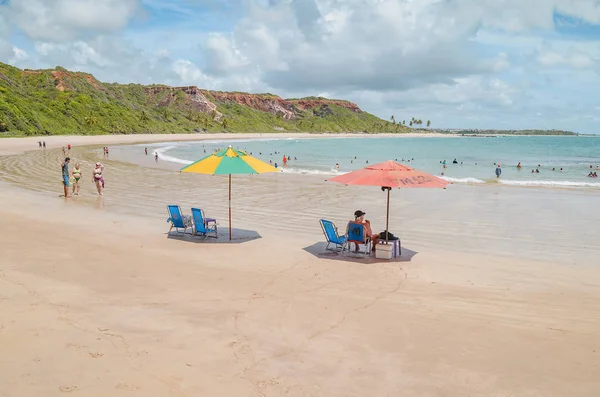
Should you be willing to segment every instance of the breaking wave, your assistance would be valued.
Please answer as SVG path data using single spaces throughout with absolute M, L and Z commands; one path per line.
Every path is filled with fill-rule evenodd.
M 587 187 L 600 188 L 600 183 L 590 182 L 564 181 L 555 181 L 551 180 L 545 181 L 532 181 L 510 180 L 506 180 L 500 179 L 497 183 L 508 185 L 516 186 L 547 187 L 557 187 L 568 188 Z

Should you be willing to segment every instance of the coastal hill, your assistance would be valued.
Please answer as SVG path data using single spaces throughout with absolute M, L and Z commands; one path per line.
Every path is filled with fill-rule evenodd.
M 22 70 L 0 62 L 0 136 L 87 134 L 177 133 L 214 132 L 408 132 L 408 128 L 379 118 L 362 110 L 355 104 L 347 101 L 315 97 L 292 99 L 285 99 L 273 94 L 252 94 L 237 92 L 224 92 L 205 90 L 194 86 L 172 87 L 161 85 L 151 85 L 103 83 L 90 74 L 70 71 L 60 67 L 48 70 Z

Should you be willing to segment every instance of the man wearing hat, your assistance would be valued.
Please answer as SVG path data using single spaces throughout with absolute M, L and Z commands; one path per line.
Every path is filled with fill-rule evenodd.
M 363 225 L 365 232 L 365 238 L 371 238 L 372 244 L 372 249 L 374 252 L 378 239 L 378 234 L 373 234 L 370 224 L 370 221 L 363 218 L 366 213 L 361 210 L 357 210 L 354 214 L 355 219 L 354 219 L 353 223 L 355 223 Z M 358 243 L 355 243 L 355 251 L 359 251 Z

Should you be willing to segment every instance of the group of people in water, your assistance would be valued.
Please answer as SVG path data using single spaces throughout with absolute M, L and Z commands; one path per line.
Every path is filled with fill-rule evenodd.
M 80 184 L 83 174 L 82 170 L 79 163 L 75 163 L 74 167 L 71 171 L 69 167 L 71 159 L 66 157 L 61 165 L 64 193 L 64 198 L 70 198 L 69 189 L 72 185 L 72 196 L 79 195 L 81 185 Z M 99 195 L 103 195 L 103 191 L 105 183 L 103 175 L 104 167 L 99 161 L 94 166 L 92 173 L 92 182 L 95 183 L 96 188 Z
M 156 152 L 155 150 L 154 155 L 155 162 L 158 162 L 159 158 L 159 155 L 157 151 Z M 146 147 L 144 149 L 146 157 L 148 154 L 148 148 Z M 206 150 L 203 151 L 206 153 Z
M 292 160 L 291 156 L 289 156 L 283 155 L 282 160 L 282 166 L 285 167 L 287 166 L 288 162 L 290 162 Z M 273 160 L 269 160 L 269 163 L 275 167 L 275 168 L 279 168 L 279 164 L 276 162 L 271 161 Z M 275 154 L 276 155 L 281 154 L 278 152 L 274 152 L 269 154 L 271 155 Z M 294 156 L 293 160 L 297 160 L 296 156 L 295 158 Z M 262 152 L 260 152 L 259 155 L 262 155 Z M 252 153 L 248 153 L 251 155 L 252 155 Z
M 500 177 L 502 173 L 501 163 L 494 163 L 495 168 L 496 166 L 495 173 L 497 178 L 501 178 Z M 542 168 L 542 164 L 538 164 L 538 166 L 532 169 L 530 173 L 535 174 L 540 173 L 540 169 Z M 596 178 L 598 174 L 594 171 L 590 171 L 590 172 L 587 176 L 591 178 Z M 447 168 L 446 161 L 447 160 L 442 160 L 440 162 L 445 170 Z M 521 171 L 523 167 L 520 161 L 516 167 L 518 171 Z M 458 164 L 457 159 L 454 159 L 452 163 L 454 164 Z M 563 167 L 559 168 L 559 172 L 564 172 Z M 600 170 L 600 165 L 596 165 L 596 170 Z M 556 166 L 551 169 L 553 171 L 557 171 Z M 589 168 L 593 170 L 593 165 L 590 165 Z M 444 176 L 444 172 L 442 170 L 441 175 Z M 463 161 L 459 163 L 463 166 Z M 474 164 L 477 165 L 477 163 Z

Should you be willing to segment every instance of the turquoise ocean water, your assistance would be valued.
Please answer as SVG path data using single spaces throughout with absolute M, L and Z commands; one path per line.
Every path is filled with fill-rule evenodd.
M 188 164 L 230 144 L 234 147 L 244 150 L 265 161 L 282 166 L 282 155 L 291 156 L 292 160 L 283 168 L 284 172 L 301 174 L 332 175 L 346 172 L 379 162 L 392 159 L 438 176 L 444 171 L 443 177 L 453 182 L 478 184 L 493 183 L 522 186 L 538 186 L 576 188 L 600 188 L 600 178 L 588 178 L 591 164 L 594 172 L 600 163 L 600 137 L 546 137 L 524 136 L 500 137 L 462 137 L 440 138 L 429 137 L 373 138 L 348 137 L 338 138 L 312 138 L 298 139 L 292 138 L 249 140 L 189 142 L 137 145 L 142 152 L 144 146 L 153 152 L 158 152 L 160 160 Z M 500 180 L 495 179 L 495 163 L 500 163 L 503 171 Z M 523 167 L 520 171 L 515 167 L 520 161 Z M 444 169 L 440 162 L 445 160 L 448 166 Z M 539 173 L 530 173 L 535 169 L 539 169 Z M 459 164 L 452 164 L 455 158 Z

